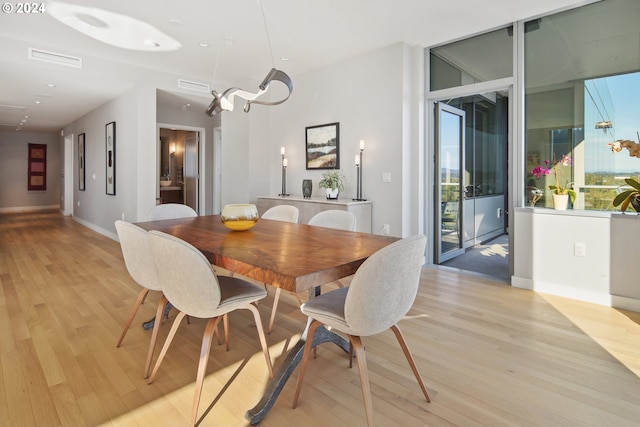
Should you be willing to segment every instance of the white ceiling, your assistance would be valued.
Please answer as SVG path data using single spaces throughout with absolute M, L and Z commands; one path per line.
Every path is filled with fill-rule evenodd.
M 306 0 L 262 0 L 273 53 L 272 61 L 259 0 L 83 0 L 81 4 L 132 17 L 151 25 L 180 42 L 182 47 L 172 52 L 147 52 L 128 50 L 105 44 L 62 24 L 47 13 L 0 13 L 0 130 L 15 130 L 26 115 L 28 121 L 21 126 L 23 131 L 56 131 L 95 108 L 159 73 L 166 73 L 192 81 L 208 84 L 219 91 L 247 79 L 262 80 L 273 65 L 289 74 L 295 83 L 295 75 L 402 41 L 413 46 L 430 46 L 500 27 L 517 20 L 529 18 L 572 5 L 586 3 L 582 0 L 483 0 L 480 7 L 478 0 L 326 0 L 313 2 Z M 83 58 L 83 68 L 72 68 L 26 59 L 29 47 Z M 182 104 L 189 96 L 164 94 L 160 102 Z M 201 103 L 208 104 L 209 97 L 199 97 Z M 200 42 L 207 42 L 210 47 L 199 47 Z

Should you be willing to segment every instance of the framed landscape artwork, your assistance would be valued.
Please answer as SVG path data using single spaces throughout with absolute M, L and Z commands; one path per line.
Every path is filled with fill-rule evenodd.
M 85 191 L 85 133 L 78 134 L 78 165 L 79 187 L 79 191 Z
M 339 123 L 328 124 L 306 127 L 306 169 L 339 169 Z
M 106 125 L 105 133 L 106 151 L 106 194 L 111 195 L 115 195 L 116 193 L 116 141 L 116 122 L 111 122 Z

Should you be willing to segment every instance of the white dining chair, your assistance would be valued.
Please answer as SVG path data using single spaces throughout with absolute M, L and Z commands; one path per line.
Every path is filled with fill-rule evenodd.
M 270 378 L 273 378 L 272 364 L 256 302 L 268 295 L 262 287 L 235 277 L 222 276 L 218 277 L 206 257 L 197 249 L 190 244 L 176 237 L 157 231 L 149 231 L 151 249 L 154 255 L 156 266 L 164 294 L 174 307 L 180 311 L 176 317 L 157 360 L 148 382 L 152 383 L 182 320 L 187 315 L 204 319 L 209 319 L 205 327 L 197 372 L 196 387 L 190 422 L 191 426 L 195 425 L 200 398 L 211 346 L 212 337 L 220 320 L 227 322 L 226 314 L 239 309 L 246 309 L 252 312 L 258 335 L 267 365 Z M 224 327 L 227 336 L 228 327 Z
M 301 306 L 301 311 L 310 318 L 293 404 L 294 409 L 297 406 L 304 375 L 312 348 L 314 334 L 318 327 L 325 325 L 333 330 L 346 334 L 350 342 L 349 365 L 351 367 L 354 352 L 357 362 L 368 427 L 374 425 L 372 402 L 364 347 L 361 338 L 382 332 L 390 328 L 394 333 L 400 345 L 426 400 L 431 401 L 428 393 L 398 325 L 413 305 L 418 289 L 426 244 L 426 236 L 416 235 L 395 242 L 381 249 L 369 257 L 357 270 L 349 287 L 340 288 L 311 299 Z
M 274 220 L 286 222 L 297 223 L 298 221 L 299 211 L 297 207 L 290 205 L 278 205 L 270 208 L 261 215 L 261 218 L 264 219 Z
M 150 209 L 148 216 L 149 221 L 166 220 L 173 219 L 198 217 L 198 214 L 194 209 L 187 205 L 175 203 L 168 203 L 164 204 L 156 205 Z M 170 311 L 173 306 L 169 303 L 165 309 L 164 317 L 168 317 Z M 152 321 L 151 320 L 145 323 L 145 327 L 149 327 Z
M 308 221 L 308 225 L 318 226 L 351 231 L 356 231 L 356 217 L 352 212 L 332 209 L 323 211 L 316 214 Z
M 174 203 L 167 203 L 153 206 L 149 211 L 148 218 L 151 221 L 194 217 L 198 216 L 197 212 L 194 209 L 187 205 Z
M 152 254 L 147 231 L 133 224 L 117 219 L 115 226 L 119 239 L 125 265 L 132 279 L 142 288 L 117 343 L 117 347 L 120 347 L 136 314 L 148 295 L 150 291 L 162 292 L 156 268 L 155 260 Z M 167 298 L 162 293 L 158 306 L 145 366 L 144 377 L 148 378 L 152 358 L 163 313 L 167 305 Z

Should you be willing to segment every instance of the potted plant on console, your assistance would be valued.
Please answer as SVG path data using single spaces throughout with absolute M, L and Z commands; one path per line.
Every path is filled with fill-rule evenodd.
M 576 198 L 576 192 L 572 189 L 573 184 L 566 176 L 559 166 L 571 166 L 571 158 L 564 154 L 559 161 L 557 161 L 554 152 L 553 161 L 545 160 L 543 164 L 532 169 L 531 172 L 536 178 L 540 178 L 551 173 L 552 169 L 554 171 L 555 185 L 549 185 L 548 189 L 553 191 L 554 209 L 566 210 L 568 200 L 569 198 L 573 204 Z M 564 185 L 561 184 L 560 175 L 565 183 Z
M 345 178 L 343 174 L 338 170 L 329 170 L 322 173 L 322 178 L 319 182 L 319 188 L 326 188 L 326 199 L 338 199 L 340 191 L 344 191 L 344 182 Z

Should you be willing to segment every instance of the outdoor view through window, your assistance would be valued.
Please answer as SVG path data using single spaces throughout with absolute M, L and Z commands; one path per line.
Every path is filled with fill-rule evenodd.
M 538 178 L 532 172 L 536 166 L 551 167 L 555 158 L 558 163 L 560 185 L 572 185 L 576 194 L 575 209 L 619 211 L 619 207 L 612 206 L 615 196 L 629 187 L 624 178 L 633 178 L 640 181 L 640 95 L 640 73 L 627 74 L 584 81 L 584 117 L 582 121 L 585 127 L 545 129 L 548 144 L 535 144 L 536 140 L 543 141 L 541 131 L 530 130 L 527 157 L 527 169 L 528 173 L 527 190 L 529 197 L 529 204 L 533 206 L 552 206 L 550 191 L 545 191 L 549 185 L 556 185 L 554 171 Z M 572 159 L 563 166 L 560 161 L 564 155 Z M 628 143 L 612 144 L 616 141 L 629 141 Z

